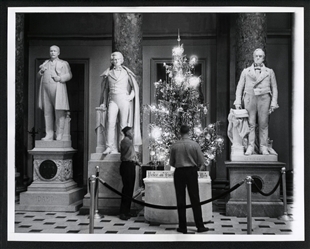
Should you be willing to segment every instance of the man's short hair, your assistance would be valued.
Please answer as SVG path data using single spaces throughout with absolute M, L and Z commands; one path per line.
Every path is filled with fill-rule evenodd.
M 257 51 L 262 51 L 263 53 L 264 58 L 263 56 L 264 59 L 265 57 L 265 53 L 263 49 L 259 48 L 258 48 L 256 49 L 255 49 L 253 53 L 253 57 L 254 57 Z
M 122 60 L 123 61 L 124 61 L 124 57 L 123 57 L 122 53 L 121 53 L 117 51 L 115 53 L 114 51 L 111 55 L 111 59 L 112 61 L 113 57 L 117 56 L 121 58 Z
M 51 49 L 53 47 L 57 48 L 59 53 L 60 53 L 60 49 L 57 45 L 53 45 L 49 48 Z
M 190 129 L 190 127 L 186 125 L 182 125 L 180 129 L 180 133 L 182 134 L 186 134 L 189 133 Z
M 126 127 L 122 129 L 122 131 L 126 136 L 126 132 L 129 130 L 131 130 L 131 127 L 127 126 Z

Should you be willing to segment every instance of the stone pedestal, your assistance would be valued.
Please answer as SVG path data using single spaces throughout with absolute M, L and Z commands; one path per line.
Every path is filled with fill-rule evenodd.
M 280 162 L 248 162 L 244 161 L 240 162 L 233 162 L 229 161 L 225 163 L 228 170 L 230 184 L 230 188 L 242 181 L 248 176 L 251 176 L 262 192 L 269 193 L 273 190 L 281 176 L 281 168 L 286 166 L 285 164 Z M 272 195 L 268 196 L 264 196 L 259 193 L 253 183 L 252 186 L 252 217 L 278 217 L 282 215 L 284 210 L 283 203 L 280 199 L 280 185 Z M 245 182 L 244 184 L 234 191 L 230 193 L 230 198 L 226 205 L 226 215 L 228 216 L 247 217 L 247 187 Z
M 109 185 L 121 193 L 123 186 L 121 176 L 119 172 L 119 168 L 121 163 L 119 153 L 115 154 L 110 154 L 106 156 L 101 153 L 95 153 L 91 155 L 91 159 L 88 163 L 88 178 L 92 175 L 96 175 L 96 166 L 99 166 L 99 177 Z M 98 204 L 98 209 L 101 214 L 117 215 L 119 212 L 121 201 L 121 196 L 106 188 L 103 184 L 99 183 Z M 140 200 L 142 200 L 141 193 L 142 189 L 139 185 L 140 174 L 139 167 L 136 167 L 136 177 L 133 198 Z M 81 214 L 89 213 L 90 201 L 90 195 L 88 191 L 83 200 L 83 206 L 80 210 Z M 136 203 L 132 202 L 131 208 L 134 212 L 142 209 L 142 207 Z
M 147 177 L 143 179 L 145 184 L 145 202 L 152 204 L 166 206 L 177 206 L 176 201 L 176 196 L 174 184 L 173 179 L 173 171 L 147 171 Z M 144 217 L 147 221 L 157 223 L 178 223 L 178 218 L 177 209 L 173 210 L 157 209 L 148 207 L 144 207 Z M 199 181 L 199 187 L 200 201 L 204 201 L 212 198 L 211 189 L 211 180 L 209 174 L 209 172 L 205 171 L 198 172 L 199 176 L 198 183 Z M 212 219 L 212 202 L 202 205 L 202 214 L 204 223 Z M 193 212 L 191 207 L 186 210 L 187 222 L 190 223 L 194 223 Z M 186 203 L 190 204 L 188 193 L 187 192 Z
M 77 211 L 82 204 L 82 200 L 84 193 L 83 188 L 78 188 L 76 183 L 73 181 L 72 160 L 73 154 L 77 152 L 71 146 L 71 141 L 40 141 L 35 141 L 35 148 L 29 152 L 34 158 L 33 183 L 29 186 L 27 191 L 20 194 L 20 203 L 16 206 L 16 210 L 43 211 Z
M 247 162 L 249 163 L 254 162 L 258 162 L 258 163 L 263 161 L 264 162 L 277 162 L 278 160 L 278 155 L 276 154 L 263 155 L 259 154 L 253 154 L 249 156 L 245 155 L 244 154 L 243 146 L 241 150 L 240 147 L 237 150 L 232 146 L 231 156 L 230 157 L 231 161 L 236 162 Z

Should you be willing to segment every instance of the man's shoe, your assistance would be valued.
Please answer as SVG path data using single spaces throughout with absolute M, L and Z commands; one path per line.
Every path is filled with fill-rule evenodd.
M 63 136 L 62 134 L 58 134 L 56 138 L 57 141 L 58 139 L 58 141 L 62 140 Z
M 137 215 L 132 213 L 129 213 L 125 215 L 130 218 L 133 217 L 137 217 Z
M 267 148 L 265 147 L 261 147 L 260 151 L 261 149 L 261 154 L 265 155 L 269 155 L 269 152 Z
M 197 231 L 199 233 L 205 232 L 209 231 L 209 228 L 205 227 L 201 227 L 203 228 L 198 228 Z
M 247 155 L 252 155 L 254 151 L 253 147 L 251 146 L 249 146 L 246 151 L 245 154 L 245 155 L 249 156 Z
M 127 220 L 130 218 L 124 214 L 120 214 L 120 217 L 118 217 L 122 220 Z
M 46 135 L 45 137 L 40 140 L 47 141 L 53 141 L 53 135 Z
M 112 152 L 111 148 L 108 147 L 102 154 L 105 154 L 106 155 L 111 153 Z
M 187 234 L 187 229 L 185 229 L 177 228 L 177 232 L 184 233 L 182 234 Z

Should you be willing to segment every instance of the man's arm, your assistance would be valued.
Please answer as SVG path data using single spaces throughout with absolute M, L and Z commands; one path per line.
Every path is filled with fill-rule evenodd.
M 175 152 L 173 148 L 170 149 L 170 154 L 169 165 L 173 166 L 174 168 L 175 166 Z
M 128 80 L 129 81 L 130 89 L 130 93 L 127 97 L 128 102 L 129 101 L 133 100 L 134 96 L 135 98 L 135 93 L 133 84 L 130 74 Z
M 196 147 L 197 155 L 197 166 L 200 167 L 204 165 L 205 161 L 205 159 L 200 147 L 198 143 L 197 143 Z
M 242 99 L 243 92 L 245 84 L 246 75 L 245 70 L 247 69 L 244 69 L 241 74 L 237 87 L 236 92 L 236 100 L 235 98 L 234 104 L 236 108 L 237 109 L 241 109 Z
M 278 96 L 278 92 L 276 79 L 274 71 L 271 68 L 271 72 L 270 76 L 271 84 L 272 97 L 269 113 L 273 112 L 273 111 L 279 107 L 277 102 Z
M 39 69 L 38 74 L 40 76 L 42 76 L 47 69 L 46 65 L 48 61 L 47 59 L 44 63 L 39 66 L 40 71 Z
M 103 77 L 101 85 L 100 103 L 100 107 L 104 109 L 107 109 L 107 103 L 109 88 L 108 78 L 107 76 L 103 76 Z
M 57 82 L 59 82 L 64 83 L 70 80 L 72 77 L 71 69 L 69 63 L 65 61 L 60 62 L 62 63 L 61 69 L 61 73 L 59 75 L 51 77 Z
M 198 161 L 197 165 L 199 169 L 199 171 L 203 171 L 207 170 L 207 167 L 206 162 L 204 156 L 199 145 L 198 144 L 197 151 L 197 155 Z

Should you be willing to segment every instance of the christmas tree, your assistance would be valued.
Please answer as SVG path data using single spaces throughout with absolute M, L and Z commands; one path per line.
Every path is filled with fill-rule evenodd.
M 180 136 L 179 132 L 181 125 L 185 124 L 191 127 L 190 134 L 191 139 L 195 141 L 200 145 L 206 161 L 206 166 L 216 159 L 216 154 L 222 151 L 224 140 L 221 136 L 217 135 L 217 131 L 218 123 L 210 124 L 205 127 L 202 126 L 202 121 L 207 114 L 208 110 L 207 104 L 203 103 L 204 99 L 202 92 L 202 85 L 201 76 L 197 77 L 193 73 L 195 66 L 198 62 L 197 56 L 192 56 L 188 59 L 184 53 L 183 43 L 180 46 L 180 38 L 178 35 L 178 46 L 173 48 L 172 52 L 173 60 L 171 64 L 164 63 L 166 74 L 166 79 L 154 83 L 155 87 L 155 95 L 156 103 L 146 107 L 145 110 L 152 115 L 152 121 L 149 126 L 149 134 L 150 142 L 149 147 L 151 159 L 151 163 L 157 165 L 162 164 L 169 166 L 169 151 L 170 147 Z

